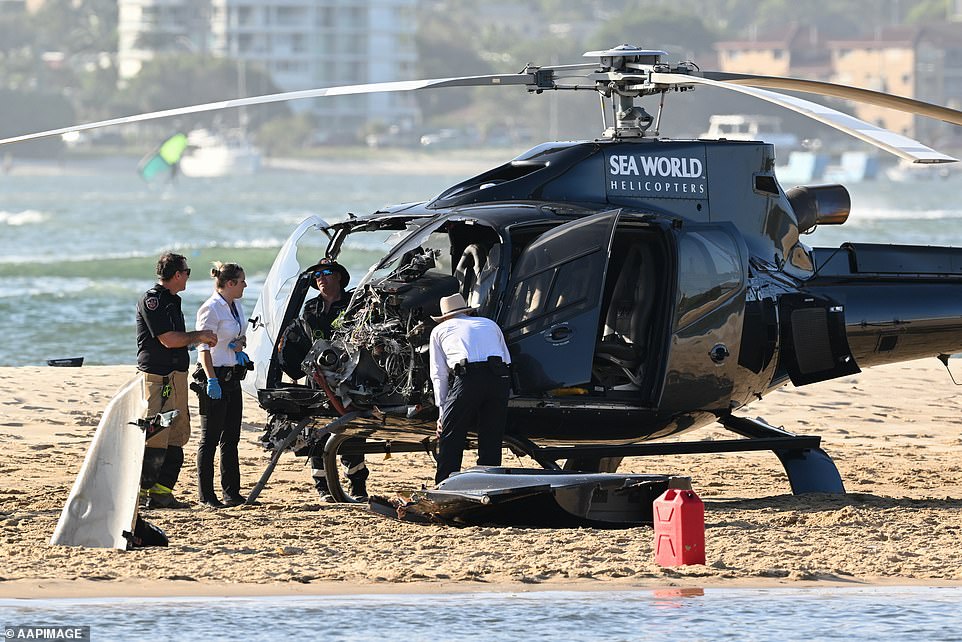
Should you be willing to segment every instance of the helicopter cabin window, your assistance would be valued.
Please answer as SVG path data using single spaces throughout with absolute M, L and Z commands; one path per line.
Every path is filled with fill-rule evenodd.
M 500 262 L 500 240 L 496 232 L 489 227 L 468 222 L 448 220 L 421 228 L 395 249 L 374 271 L 373 281 L 388 280 L 407 282 L 418 281 L 426 285 L 429 280 L 437 285 L 432 291 L 439 298 L 459 291 L 470 306 L 484 309 L 493 288 Z
M 707 230 L 681 235 L 679 242 L 679 283 L 675 322 L 676 329 L 682 328 L 702 317 L 717 307 L 733 292 L 740 288 L 743 277 L 739 249 L 733 238 L 724 230 Z
M 523 256 L 515 267 L 512 277 L 515 286 L 509 298 L 510 304 L 505 323 L 508 334 L 515 336 L 538 332 L 562 319 L 588 309 L 593 303 L 593 298 L 588 295 L 597 289 L 596 277 L 603 273 L 607 256 L 609 223 L 603 221 L 586 221 L 577 233 L 566 232 L 563 238 L 549 231 L 527 247 Z

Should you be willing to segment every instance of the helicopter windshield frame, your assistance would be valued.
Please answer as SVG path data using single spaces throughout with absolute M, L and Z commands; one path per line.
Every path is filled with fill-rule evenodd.
M 451 244 L 446 233 L 438 234 L 439 230 L 448 223 L 448 218 L 440 221 L 435 221 L 410 227 L 408 236 L 399 244 L 395 246 L 384 258 L 372 267 L 359 283 L 357 289 L 360 290 L 373 280 L 379 280 L 393 274 L 400 274 L 413 266 L 401 264 L 405 260 L 420 254 L 432 256 L 435 264 L 426 268 L 430 270 L 442 266 L 450 268 L 450 260 Z M 428 244 L 428 239 L 437 234 L 439 238 Z M 448 269 L 447 274 L 451 274 L 452 270 Z M 443 248 L 448 251 L 442 253 Z

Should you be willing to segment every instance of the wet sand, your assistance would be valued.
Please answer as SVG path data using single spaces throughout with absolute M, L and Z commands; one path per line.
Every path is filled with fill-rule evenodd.
M 102 411 L 113 394 L 135 373 L 133 366 L 66 368 L 0 368 L 0 469 L 5 483 L 0 486 L 0 597 L 309 594 L 374 592 L 511 591 L 556 589 L 609 590 L 637 587 L 780 586 L 886 584 L 962 585 L 962 439 L 959 392 L 939 362 L 933 359 L 872 369 L 854 376 L 800 388 L 787 387 L 739 411 L 799 433 L 822 435 L 822 447 L 834 458 L 849 494 L 792 496 L 780 463 L 771 452 L 626 459 L 623 471 L 689 475 L 705 504 L 707 564 L 669 569 L 652 563 L 652 530 L 546 529 L 426 526 L 389 520 L 357 506 L 318 503 L 304 459 L 285 454 L 258 505 L 215 511 L 197 505 L 194 467 L 198 425 L 194 414 L 194 433 L 176 494 L 195 503 L 190 510 L 151 510 L 145 517 L 168 532 L 170 548 L 127 551 L 52 547 L 48 543 Z M 398 454 L 388 459 L 369 457 L 371 493 L 383 494 L 419 488 L 433 479 L 433 464 L 427 454 Z M 257 443 L 266 415 L 248 398 L 240 454 L 245 491 L 255 484 L 269 456 Z M 682 439 L 731 438 L 722 428 L 704 428 Z M 525 465 L 508 453 L 505 465 Z

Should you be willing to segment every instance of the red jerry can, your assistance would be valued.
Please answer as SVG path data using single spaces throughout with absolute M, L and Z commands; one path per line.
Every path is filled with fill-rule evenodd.
M 704 504 L 693 490 L 670 488 L 653 502 L 654 530 L 654 560 L 656 564 L 667 567 L 683 565 L 705 564 Z

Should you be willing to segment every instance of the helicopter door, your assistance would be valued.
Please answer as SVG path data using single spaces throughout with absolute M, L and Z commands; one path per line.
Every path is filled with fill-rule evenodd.
M 668 346 L 664 385 L 660 398 L 655 396 L 661 410 L 669 412 L 687 411 L 694 409 L 712 412 L 727 411 L 731 406 L 736 381 L 741 377 L 738 361 L 747 288 L 748 252 L 740 234 L 731 223 L 687 225 L 676 231 L 677 247 L 677 276 L 672 335 Z
M 266 278 L 260 295 L 251 314 L 246 332 L 247 342 L 246 351 L 254 363 L 255 368 L 253 373 L 242 381 L 242 388 L 248 394 L 256 397 L 258 389 L 267 388 L 268 372 L 274 352 L 274 348 L 277 337 L 283 325 L 293 288 L 302 269 L 297 260 L 298 243 L 304 235 L 312 229 L 327 233 L 328 224 L 317 216 L 311 216 L 303 221 L 295 230 L 281 248 Z
M 794 385 L 799 386 L 861 372 L 848 345 L 843 307 L 831 300 L 804 294 L 787 294 L 780 297 L 778 303 L 781 326 L 781 361 Z
M 506 341 L 512 356 L 516 393 L 531 393 L 586 383 L 591 380 L 591 369 L 606 274 L 614 233 L 621 213 L 621 209 L 604 212 L 560 226 L 544 234 L 527 247 L 518 258 L 509 283 L 506 309 L 502 315 Z

